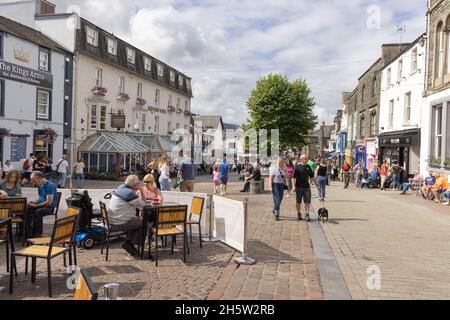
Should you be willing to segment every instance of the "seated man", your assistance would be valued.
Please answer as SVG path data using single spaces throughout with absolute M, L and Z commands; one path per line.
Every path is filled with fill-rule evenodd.
M 403 186 L 401 195 L 405 195 L 408 190 L 415 184 L 416 184 L 420 183 L 423 179 L 423 178 L 418 170 L 416 170 L 414 174 L 414 178 L 410 178 L 408 183 L 404 183 Z
M 436 178 L 431 170 L 429 173 L 429 175 L 426 179 L 425 177 L 424 183 L 421 189 L 424 199 L 428 199 L 432 188 L 435 184 L 436 182 Z
M 250 187 L 251 181 L 261 181 L 261 168 L 259 164 L 255 164 L 251 172 L 250 170 L 250 175 L 246 178 L 245 179 L 246 183 L 245 181 L 244 189 L 240 191 L 243 193 L 249 192 L 250 191 Z
M 370 188 L 370 183 L 371 179 L 367 169 L 365 169 L 364 168 L 363 173 L 361 177 L 361 180 L 360 185 L 362 190 L 365 187 Z
M 434 200 L 436 203 L 440 203 L 441 195 L 442 193 L 448 189 L 448 179 L 446 175 L 442 174 L 441 174 L 437 180 L 435 185 L 432 189 L 432 192 L 434 196 L 435 200 Z
M 37 171 L 33 171 L 30 177 L 32 184 L 38 188 L 39 197 L 36 201 L 32 201 L 28 203 L 28 213 L 29 225 L 32 221 L 32 237 L 42 237 L 43 233 L 43 217 L 45 216 L 52 215 L 56 206 L 57 194 L 57 190 L 56 186 L 53 182 L 46 180 L 44 173 Z
M 112 231 L 127 231 L 128 235 L 128 239 L 122 244 L 122 248 L 126 250 L 131 255 L 137 255 L 138 252 L 135 246 L 139 243 L 139 239 L 142 231 L 143 223 L 142 218 L 136 215 L 137 209 L 142 210 L 145 206 L 145 195 L 146 193 L 140 185 L 139 178 L 135 175 L 131 175 L 127 177 L 124 185 L 119 186 L 117 190 L 112 195 L 108 210 L 109 217 L 109 221 Z M 136 192 L 140 191 L 141 196 L 140 198 Z
M 378 167 L 375 167 L 373 171 L 371 172 L 370 185 L 375 188 L 378 188 L 380 185 L 380 173 L 378 169 Z

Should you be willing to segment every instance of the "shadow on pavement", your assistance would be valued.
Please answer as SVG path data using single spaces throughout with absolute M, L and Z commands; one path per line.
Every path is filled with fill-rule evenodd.
M 326 223 L 335 224 L 340 224 L 340 222 L 353 221 L 361 221 L 368 222 L 368 220 L 366 219 L 349 219 L 351 218 L 347 219 L 344 218 L 340 219 L 331 219 Z
M 269 262 L 273 263 L 286 262 L 299 262 L 298 259 L 290 255 L 286 254 L 282 252 L 277 249 L 270 246 L 265 243 L 258 240 L 250 240 L 248 243 L 249 254 L 252 258 L 257 260 L 259 262 Z

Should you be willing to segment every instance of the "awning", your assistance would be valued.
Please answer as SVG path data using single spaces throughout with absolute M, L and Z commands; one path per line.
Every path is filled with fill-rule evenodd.
M 118 133 L 100 132 L 90 136 L 82 143 L 78 149 L 79 152 L 92 153 L 145 153 L 149 152 L 149 147 L 148 147 L 139 141 L 131 134 L 123 133 Z

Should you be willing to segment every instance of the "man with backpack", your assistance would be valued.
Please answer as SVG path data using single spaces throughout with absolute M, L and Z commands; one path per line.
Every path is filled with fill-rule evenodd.
M 30 181 L 31 181 L 31 174 L 33 171 L 33 167 L 35 159 L 36 159 L 34 153 L 31 153 L 28 158 L 24 161 L 23 166 L 23 170 L 24 172 L 22 178 L 22 184 L 24 184 Z
M 61 159 L 58 162 L 56 170 L 59 177 L 58 189 L 59 188 L 65 188 L 66 178 L 67 180 L 67 174 L 69 169 L 69 165 L 67 160 L 67 156 L 65 155 L 63 155 Z

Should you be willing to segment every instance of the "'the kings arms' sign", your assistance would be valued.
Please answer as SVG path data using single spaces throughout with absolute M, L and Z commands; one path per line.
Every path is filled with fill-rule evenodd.
M 53 76 L 49 73 L 28 68 L 11 63 L 1 60 L 0 61 L 0 78 L 8 79 L 21 82 L 28 84 L 46 88 L 51 89 L 53 88 Z

